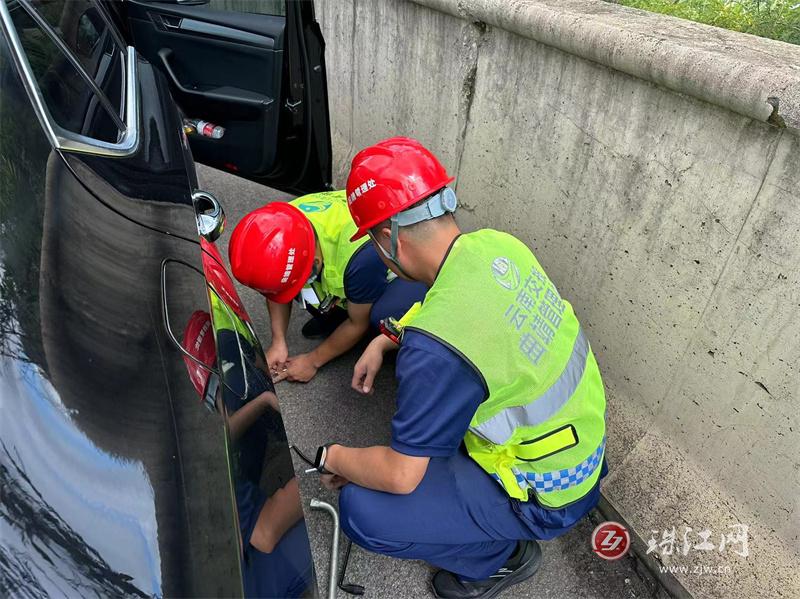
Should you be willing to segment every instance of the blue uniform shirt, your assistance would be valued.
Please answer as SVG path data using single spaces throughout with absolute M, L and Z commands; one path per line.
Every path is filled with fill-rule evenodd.
M 407 330 L 397 357 L 396 372 L 398 383 L 397 406 L 392 422 L 392 449 L 407 455 L 436 458 L 446 458 L 457 454 L 474 412 L 488 396 L 479 376 L 469 364 L 444 344 L 420 332 Z M 519 507 L 521 516 L 533 522 L 537 529 L 551 530 L 554 535 L 576 522 L 595 506 L 599 498 L 599 485 L 578 502 L 556 510 L 541 507 L 536 501 L 520 502 Z M 544 531 L 540 531 L 537 538 L 548 538 Z M 605 475 L 606 467 L 604 462 L 601 476 Z
M 356 251 L 351 258 L 346 268 L 344 276 L 344 285 L 346 300 L 356 304 L 374 304 L 384 293 L 388 284 L 387 279 L 387 268 L 378 255 L 372 243 L 367 242 Z

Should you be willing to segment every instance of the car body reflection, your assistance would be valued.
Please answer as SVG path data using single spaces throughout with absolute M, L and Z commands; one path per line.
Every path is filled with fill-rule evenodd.
M 244 318 L 214 325 L 224 372 L 216 415 L 200 407 L 180 353 L 164 328 L 161 299 L 166 293 L 175 322 L 182 324 L 198 309 L 210 311 L 216 320 L 237 313 L 208 289 L 226 275 L 223 268 L 206 282 L 191 197 L 197 183 L 190 152 L 180 135 L 181 123 L 162 76 L 142 60 L 138 65 L 143 125 L 139 151 L 128 157 L 78 154 L 53 149 L 33 109 L 5 38 L 0 35 L 0 182 L 0 494 L 0 596 L 68 596 L 279 596 L 311 594 L 315 588 L 308 544 L 280 413 L 262 401 L 272 384 L 258 368 L 261 347 Z M 164 259 L 178 260 L 194 268 L 174 273 L 163 290 L 160 275 Z M 48 68 L 63 75 L 64 62 L 56 59 Z
M 43 372 L 18 348 L 16 355 L 0 355 L 0 411 L 4 416 L 3 434 L 0 443 L 0 486 L 3 496 L 0 523 L 0 568 L 7 596 L 70 596 L 77 592 L 102 596 L 162 596 L 160 553 L 158 545 L 154 494 L 142 462 L 122 459 L 100 449 L 77 427 Z M 15 340 L 6 338 L 6 349 Z M 38 551 L 28 551 L 34 545 Z
M 196 310 L 187 324 L 182 345 L 195 359 L 184 358 L 189 375 L 201 400 L 208 402 L 210 386 L 215 394 L 215 409 L 225 416 L 229 434 L 234 490 L 241 537 L 243 581 L 246 596 L 263 597 L 301 597 L 313 591 L 313 568 L 300 499 L 298 482 L 289 465 L 276 458 L 287 445 L 273 384 L 264 365 L 263 352 L 248 323 L 224 302 L 210 283 L 212 276 L 209 280 L 209 292 L 212 314 Z M 218 373 L 224 384 L 217 384 Z
M 244 545 L 243 570 L 246 595 L 296 597 L 313 590 L 313 564 L 300 502 L 299 485 L 286 449 L 288 445 L 273 383 L 267 369 L 264 353 L 233 283 L 225 269 L 219 268 L 223 261 L 215 245 L 203 242 L 203 266 L 208 284 L 211 315 L 224 380 L 234 384 L 219 387 L 228 425 L 239 521 Z

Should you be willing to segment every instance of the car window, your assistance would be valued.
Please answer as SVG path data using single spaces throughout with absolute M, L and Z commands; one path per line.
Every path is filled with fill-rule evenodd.
M 285 16 L 286 12 L 285 3 L 286 0 L 209 0 L 207 6 L 212 9 L 225 11 L 236 12 L 254 13 L 266 15 L 281 16 Z
M 119 139 L 123 117 L 123 85 L 124 75 L 123 50 L 96 6 L 86 0 L 52 0 L 48 1 L 13 2 L 7 7 L 43 99 L 55 123 L 70 132 L 114 144 Z

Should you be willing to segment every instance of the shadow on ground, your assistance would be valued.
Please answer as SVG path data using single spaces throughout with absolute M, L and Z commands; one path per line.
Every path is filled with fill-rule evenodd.
M 388 444 L 395 388 L 393 363 L 386 363 L 376 382 L 374 395 L 365 398 L 350 389 L 352 369 L 359 353 L 355 350 L 327 365 L 309 384 L 279 383 L 277 389 L 289 440 L 311 455 L 321 443 L 333 441 L 355 446 Z M 603 519 L 594 513 L 565 536 L 543 544 L 544 561 L 541 569 L 532 579 L 507 591 L 503 596 L 521 598 L 610 598 L 667 597 L 630 555 L 618 561 L 605 561 L 592 554 L 589 538 L 594 527 Z M 432 569 L 423 562 L 399 560 L 368 553 L 354 545 L 348 570 L 348 581 L 366 586 L 366 597 L 416 598 L 432 596 L 429 585 Z M 228 239 L 236 223 L 249 211 L 270 201 L 291 199 L 288 195 L 206 167 L 198 167 L 201 187 L 215 194 L 224 206 L 228 220 L 226 230 L 218 244 L 226 257 Z M 320 485 L 315 475 L 302 475 L 304 464 L 296 462 L 321 595 L 327 588 L 332 523 L 329 514 L 309 510 L 308 503 L 312 497 L 337 505 L 337 496 Z M 270 341 L 269 325 L 264 300 L 256 293 L 240 287 L 242 297 L 266 350 Z M 288 340 L 291 355 L 311 350 L 316 342 L 303 339 L 299 332 L 308 315 L 295 309 L 292 316 Z M 343 536 L 340 541 L 340 561 L 346 541 Z M 350 596 L 339 591 L 339 597 L 345 598 Z

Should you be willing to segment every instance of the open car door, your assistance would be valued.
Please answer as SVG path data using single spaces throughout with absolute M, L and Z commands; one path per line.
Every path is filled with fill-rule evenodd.
M 165 74 L 175 100 L 187 121 L 195 124 L 186 129 L 195 161 L 292 193 L 304 193 L 331 189 L 331 148 L 323 38 L 310 0 L 128 0 L 123 5 L 130 35 L 138 52 Z

